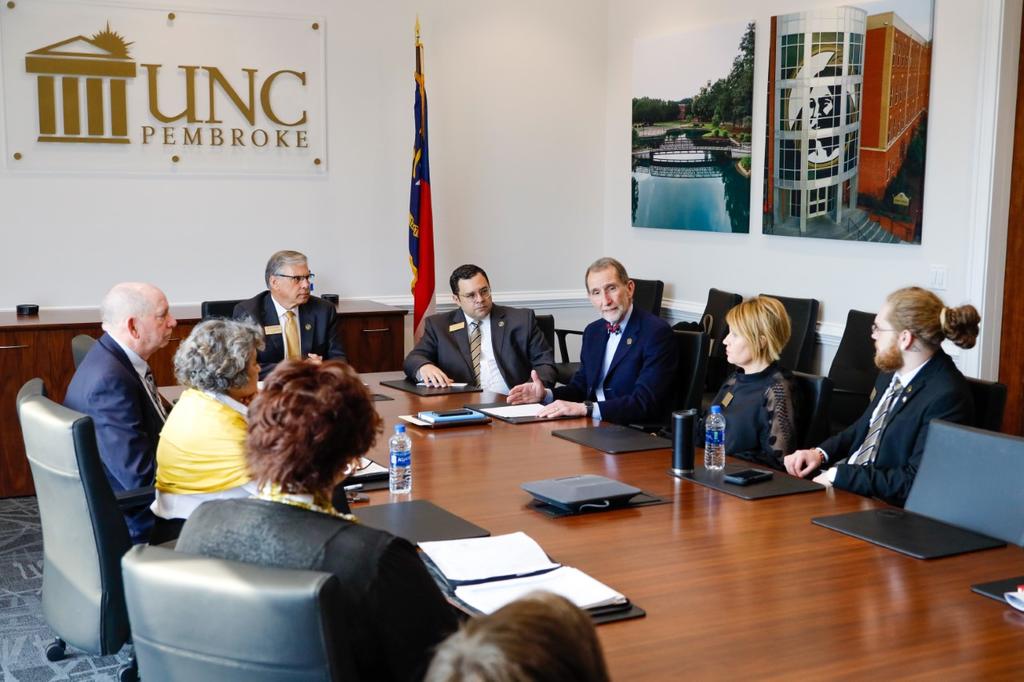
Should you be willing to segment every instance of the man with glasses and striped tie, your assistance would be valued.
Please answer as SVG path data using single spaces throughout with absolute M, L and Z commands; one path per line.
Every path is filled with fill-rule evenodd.
M 252 321 L 264 328 L 265 346 L 257 355 L 261 380 L 281 361 L 287 359 L 305 359 L 318 364 L 326 359 L 346 359 L 336 328 L 336 305 L 311 294 L 315 276 L 309 269 L 306 255 L 296 251 L 283 250 L 273 254 L 266 265 L 265 272 L 266 291 L 236 305 L 232 317 Z
M 971 304 L 948 309 L 934 293 L 917 287 L 908 287 L 890 294 L 872 325 L 876 366 L 881 370 L 869 406 L 860 419 L 816 448 L 797 451 L 785 457 L 785 467 L 790 474 L 805 477 L 816 473 L 813 481 L 879 499 L 903 507 L 923 455 L 928 424 L 935 418 L 965 424 L 972 423 L 974 412 L 972 398 L 964 377 L 941 347 L 942 340 L 948 339 L 962 348 L 974 347 L 981 317 Z
M 176 323 L 163 292 L 149 284 L 129 282 L 116 285 L 104 296 L 100 309 L 104 334 L 90 350 L 76 370 L 66 393 L 64 405 L 93 418 L 100 457 L 114 493 L 153 485 L 155 478 L 155 452 L 159 436 L 169 409 L 159 396 L 148 362 L 153 353 L 167 345 Z M 123 511 L 133 543 L 147 542 L 155 520 L 148 505 Z
M 493 304 L 488 276 L 481 267 L 467 263 L 455 269 L 450 278 L 453 301 L 458 306 L 453 312 L 436 314 L 427 318 L 422 338 L 404 360 L 405 375 L 428 386 L 445 387 L 455 383 L 468 383 L 496 393 L 507 395 L 511 387 L 530 379 L 533 369 L 547 385 L 553 385 L 555 380 L 553 353 L 538 326 L 532 310 L 514 308 Z

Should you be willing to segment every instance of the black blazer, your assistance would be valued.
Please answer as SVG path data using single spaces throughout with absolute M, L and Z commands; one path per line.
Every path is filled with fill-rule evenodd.
M 903 507 L 920 464 L 926 441 L 928 424 L 935 418 L 962 424 L 972 424 L 974 413 L 973 399 L 966 381 L 949 356 L 940 348 L 903 391 L 902 396 L 893 407 L 881 434 L 875 461 L 867 465 L 849 465 L 845 461 L 863 442 L 867 434 L 872 413 L 892 380 L 893 373 L 881 373 L 876 381 L 874 396 L 864 414 L 850 427 L 826 440 L 820 447 L 827 453 L 830 463 L 837 463 L 836 487 L 867 496 L 877 497 L 891 504 Z
M 330 572 L 338 578 L 340 588 L 334 610 L 345 649 L 336 653 L 344 660 L 353 664 L 359 680 L 421 680 L 436 645 L 457 628 L 457 619 L 410 543 L 385 532 L 329 515 L 276 502 L 253 499 L 211 500 L 199 506 L 185 523 L 175 551 L 240 561 L 259 565 Z
M 497 365 L 502 376 L 510 388 L 530 380 L 531 370 L 535 369 L 546 385 L 551 386 L 555 383 L 554 356 L 537 324 L 534 311 L 494 305 L 490 313 L 490 326 L 491 340 Z M 429 363 L 437 366 L 456 382 L 476 383 L 469 346 L 469 326 L 462 310 L 458 308 L 448 313 L 435 314 L 427 318 L 422 337 L 405 359 L 404 369 L 407 376 L 414 381 L 419 368 Z M 458 329 L 450 331 L 450 327 L 460 325 Z
M 335 305 L 312 295 L 309 300 L 298 307 L 301 353 L 304 358 L 311 353 L 321 356 L 324 360 L 333 359 L 347 360 L 342 345 L 337 335 L 336 322 L 337 317 Z M 249 319 L 264 327 L 281 325 L 270 291 L 265 291 L 252 298 L 238 303 L 233 312 L 234 319 Z M 261 381 L 284 357 L 283 331 L 275 334 L 265 334 L 265 348 L 258 352 L 257 358 L 260 365 L 260 377 Z
M 116 492 L 154 485 L 156 462 L 155 453 L 163 421 L 153 404 L 141 379 L 123 350 L 109 334 L 104 334 L 90 350 L 73 376 L 65 397 L 64 405 L 93 418 L 100 457 L 112 488 Z M 145 507 L 128 512 L 125 516 L 134 543 L 147 540 L 154 521 L 152 513 Z
M 598 403 L 602 419 L 618 423 L 655 422 L 667 417 L 671 408 L 672 390 L 677 364 L 677 346 L 670 328 L 664 320 L 634 306 L 628 324 L 624 330 L 604 381 L 605 401 Z M 602 318 L 585 327 L 581 350 L 581 365 L 568 384 L 553 389 L 554 398 L 577 402 L 595 398 L 608 339 L 606 323 Z

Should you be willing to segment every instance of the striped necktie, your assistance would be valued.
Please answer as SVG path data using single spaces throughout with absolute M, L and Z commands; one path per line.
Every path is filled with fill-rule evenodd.
M 470 347 L 473 369 L 477 386 L 481 386 L 481 331 L 479 322 L 471 322 Z
M 154 377 L 151 370 L 147 369 L 144 382 L 151 401 L 162 421 L 166 421 L 167 413 L 158 392 Z
M 848 464 L 853 465 L 861 465 L 873 462 L 876 456 L 881 432 L 886 423 L 886 419 L 904 389 L 898 377 L 895 377 L 886 394 L 880 402 L 880 406 L 877 413 L 869 424 L 869 429 L 862 445 L 849 459 Z

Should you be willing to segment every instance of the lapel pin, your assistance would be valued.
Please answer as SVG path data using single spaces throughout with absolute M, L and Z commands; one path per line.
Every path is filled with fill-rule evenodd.
M 504 320 L 500 320 L 498 324 L 499 327 L 503 327 L 505 324 Z
M 627 345 L 631 345 L 633 341 L 632 337 L 626 339 L 626 341 Z
M 306 323 L 304 326 L 304 327 L 306 331 L 310 331 L 312 329 L 312 325 L 310 323 Z

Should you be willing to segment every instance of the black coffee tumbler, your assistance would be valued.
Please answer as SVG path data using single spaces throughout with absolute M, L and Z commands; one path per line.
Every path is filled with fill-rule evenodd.
M 695 446 L 694 439 L 695 425 L 697 417 L 697 409 L 672 412 L 673 436 L 673 445 L 672 468 L 671 473 L 678 475 L 692 473 L 694 469 Z

